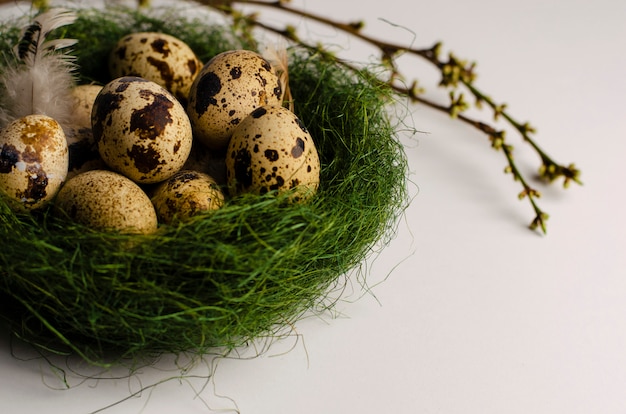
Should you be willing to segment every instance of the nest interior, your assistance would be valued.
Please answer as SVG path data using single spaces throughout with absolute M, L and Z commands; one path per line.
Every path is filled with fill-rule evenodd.
M 0 311 L 12 334 L 42 348 L 77 354 L 96 364 L 112 352 L 125 358 L 156 352 L 204 351 L 216 347 L 237 347 L 256 337 L 274 335 L 309 311 L 328 306 L 327 295 L 342 275 L 362 263 L 377 245 L 390 239 L 406 204 L 406 159 L 387 111 L 393 94 L 378 83 L 368 70 L 352 71 L 321 55 L 296 46 L 290 51 L 289 72 L 296 113 L 308 128 L 317 145 L 322 165 L 320 187 L 316 196 L 307 203 L 295 204 L 275 195 L 230 197 L 222 208 L 181 224 L 163 226 L 153 236 L 132 236 L 98 232 L 53 216 L 46 210 L 30 215 L 17 215 L 0 199 Z M 77 10 L 78 20 L 60 35 L 80 40 L 74 48 L 82 82 L 107 82 L 106 56 L 118 38 L 133 31 L 159 31 L 171 34 L 188 43 L 203 62 L 223 50 L 258 47 L 238 37 L 231 27 L 181 16 L 171 11 L 155 13 L 113 10 Z M 20 30 L 15 23 L 5 23 L 0 44 L 7 59 Z

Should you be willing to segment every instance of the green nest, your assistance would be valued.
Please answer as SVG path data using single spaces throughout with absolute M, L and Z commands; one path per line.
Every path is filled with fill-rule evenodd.
M 120 358 L 135 358 L 156 353 L 207 352 L 217 347 L 233 348 L 262 337 L 274 338 L 310 311 L 330 306 L 329 292 L 341 285 L 342 276 L 367 259 L 377 246 L 389 240 L 407 203 L 406 181 L 407 161 L 386 108 L 394 94 L 380 85 L 369 71 L 352 71 L 333 60 L 297 47 L 290 52 L 290 83 L 297 113 L 316 141 L 322 164 L 320 191 L 307 204 L 292 204 L 275 195 L 230 197 L 223 208 L 182 224 L 162 226 L 155 236 L 136 236 L 97 232 L 53 216 L 46 211 L 31 215 L 16 215 L 0 199 L 0 310 L 13 334 L 43 349 L 74 353 L 93 363 L 101 363 L 112 354 Z M 131 31 L 163 31 L 186 41 L 203 61 L 224 50 L 256 47 L 237 39 L 231 27 L 188 19 L 170 12 L 157 15 L 146 12 L 79 10 L 79 20 L 60 35 L 80 39 L 75 49 L 83 82 L 107 82 L 106 57 L 116 40 Z M 13 22 L 4 26 L 0 40 L 5 55 L 19 34 Z

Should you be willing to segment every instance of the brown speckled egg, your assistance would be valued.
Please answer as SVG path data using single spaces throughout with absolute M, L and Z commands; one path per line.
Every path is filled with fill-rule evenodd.
M 137 32 L 125 36 L 117 42 L 109 57 L 109 71 L 112 78 L 127 76 L 138 76 L 152 81 L 164 87 L 171 92 L 185 105 L 191 84 L 201 69 L 202 63 L 187 44 L 175 37 L 167 34 L 155 32 Z
M 62 128 L 56 120 L 44 115 L 29 115 L 16 119 L 0 132 L 0 191 L 6 195 L 7 201 L 15 211 L 24 212 L 39 208 L 47 204 L 56 194 L 66 178 L 68 170 L 68 148 L 65 135 Z
M 268 105 L 280 105 L 282 98 L 282 88 L 279 80 L 274 70 L 269 62 L 256 52 L 245 50 L 235 50 L 221 53 L 213 58 L 204 66 L 192 85 L 189 96 L 187 110 L 194 129 L 194 136 L 210 149 L 222 149 L 226 148 L 231 135 L 236 126 L 249 114 L 258 107 Z
M 152 197 L 152 201 L 156 209 L 158 218 L 165 223 L 171 223 L 174 219 L 184 221 L 200 213 L 220 208 L 224 202 L 224 197 L 219 187 L 214 179 L 210 176 L 200 172 L 189 170 L 182 170 L 156 188 Z
M 72 113 L 74 126 L 77 128 L 91 128 L 91 113 L 94 102 L 98 94 L 101 90 L 103 86 L 92 84 L 85 84 L 83 85 L 79 85 L 71 89 L 71 97 L 73 100 Z
M 191 149 L 193 137 L 190 123 L 182 105 L 167 90 L 153 82 L 137 77 L 120 77 L 106 84 L 97 97 L 92 112 L 92 125 L 93 135 L 102 159 L 112 169 L 139 183 L 155 183 L 165 180 L 181 169 L 186 161 Z
M 316 147 L 310 134 L 301 121 L 288 109 L 278 106 L 258 108 L 242 121 L 234 132 L 228 147 L 226 160 L 227 176 L 229 188 L 234 188 L 238 192 L 248 192 L 263 194 L 273 190 L 282 191 L 298 188 L 291 200 L 305 199 L 313 195 L 319 184 L 320 162 Z
M 92 170 L 77 175 L 66 182 L 56 197 L 54 207 L 58 215 L 65 215 L 76 222 L 89 227 L 95 230 L 117 232 L 125 234 L 146 234 L 153 233 L 157 228 L 157 219 L 155 210 L 148 196 L 138 185 L 129 179 L 115 172 L 102 170 Z

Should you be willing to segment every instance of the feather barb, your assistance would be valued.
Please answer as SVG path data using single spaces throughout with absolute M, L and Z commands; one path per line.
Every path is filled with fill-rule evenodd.
M 76 18 L 75 12 L 62 8 L 53 8 L 37 16 L 24 28 L 20 39 L 13 49 L 16 60 L 7 66 L 0 76 L 0 88 L 3 89 L 0 98 L 0 128 L 5 126 L 10 122 L 25 115 L 38 114 L 48 115 L 58 121 L 65 129 L 72 124 L 72 101 L 70 97 L 71 88 L 75 85 L 75 57 L 65 53 L 56 53 L 77 43 L 75 39 L 47 39 L 51 32 L 59 28 L 73 23 Z

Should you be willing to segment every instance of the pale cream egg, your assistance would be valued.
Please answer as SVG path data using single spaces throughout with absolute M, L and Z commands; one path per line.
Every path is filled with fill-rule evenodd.
M 73 221 L 99 231 L 118 232 L 124 234 L 149 234 L 156 231 L 158 224 L 155 210 L 147 194 L 134 182 L 120 174 L 106 170 L 92 170 L 77 175 L 67 181 L 58 193 L 53 206 L 59 216 L 65 216 Z

